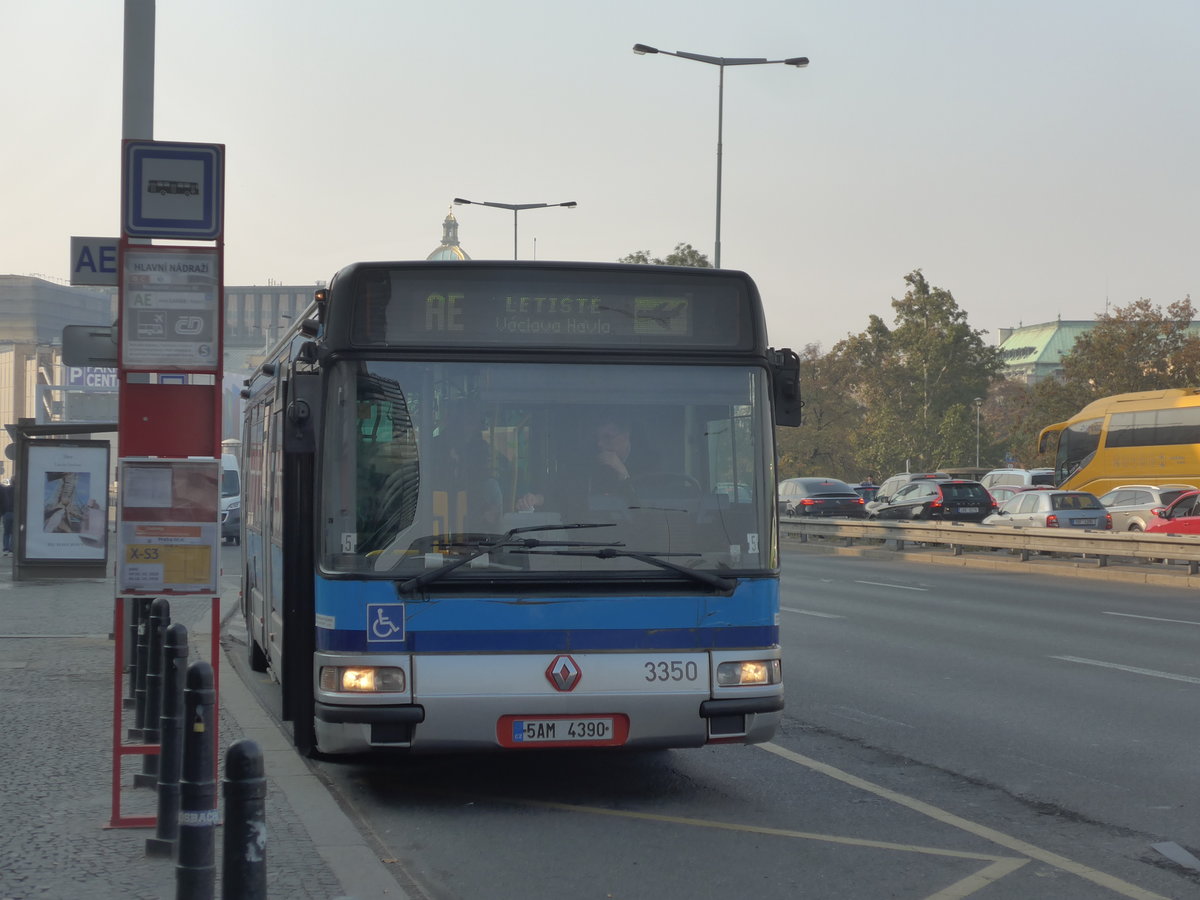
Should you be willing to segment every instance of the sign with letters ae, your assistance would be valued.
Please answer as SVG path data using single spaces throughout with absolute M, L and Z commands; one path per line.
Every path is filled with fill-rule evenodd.
M 219 340 L 220 254 L 218 249 L 173 247 L 130 247 L 123 252 L 122 261 L 120 344 L 122 367 L 126 370 L 216 372 L 220 363 Z
M 218 240 L 223 233 L 223 209 L 224 145 L 133 140 L 125 140 L 123 145 L 122 192 L 122 225 L 125 235 L 133 237 L 197 240 Z
M 118 238 L 88 237 L 72 236 L 70 240 L 70 285 L 107 286 L 115 286 L 118 282 Z

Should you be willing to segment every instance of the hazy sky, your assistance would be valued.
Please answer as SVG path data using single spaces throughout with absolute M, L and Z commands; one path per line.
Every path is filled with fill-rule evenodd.
M 892 321 L 891 299 L 904 294 L 903 276 L 914 268 L 953 293 L 974 327 L 989 330 L 1063 317 L 1077 320 L 1145 296 L 1164 305 L 1190 294 L 1200 304 L 1196 214 L 1200 196 L 1200 7 L 1196 0 L 615 0 L 599 4 L 554 0 L 424 0 L 158 0 L 155 139 L 226 144 L 226 284 L 313 283 L 354 260 L 423 258 L 440 243 L 442 221 L 454 196 L 510 203 L 578 201 L 578 208 L 533 210 L 519 214 L 520 256 L 543 259 L 613 260 L 641 248 L 661 257 L 684 241 L 713 256 L 718 76 L 716 67 L 672 57 L 633 55 L 633 43 L 724 57 L 811 57 L 807 70 L 774 65 L 725 69 L 722 263 L 751 273 L 763 293 L 775 345 L 831 344 L 865 328 L 872 312 Z M 69 275 L 69 237 L 118 234 L 123 36 L 122 0 L 0 0 L 4 69 L 0 84 L 0 274 Z M 512 215 L 505 210 L 456 206 L 462 246 L 475 259 L 512 257 Z

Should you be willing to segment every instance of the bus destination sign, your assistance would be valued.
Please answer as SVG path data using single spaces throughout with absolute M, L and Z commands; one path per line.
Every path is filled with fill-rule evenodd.
M 570 285 L 559 280 L 538 284 L 471 283 L 473 279 L 458 277 L 452 287 L 403 272 L 371 272 L 392 278 L 364 278 L 359 281 L 353 317 L 353 343 L 361 345 L 409 345 L 450 344 L 627 347 L 738 347 L 751 338 L 738 310 L 745 308 L 731 296 L 728 283 L 698 285 L 696 291 L 681 290 L 677 280 L 656 292 L 651 284 L 587 283 Z
M 466 295 L 430 293 L 424 299 L 423 331 L 437 333 L 466 331 L 469 320 L 480 316 L 492 318 L 492 328 L 496 333 L 517 336 L 545 334 L 560 337 L 610 336 L 620 334 L 671 337 L 687 337 L 691 335 L 690 305 L 688 297 L 632 297 L 620 308 L 599 297 L 508 296 L 492 300 L 485 312 L 470 310 L 471 300 Z

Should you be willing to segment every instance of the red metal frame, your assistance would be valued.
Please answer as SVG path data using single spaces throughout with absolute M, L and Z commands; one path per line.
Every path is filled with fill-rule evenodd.
M 114 686 L 113 701 L 111 813 L 107 828 L 135 828 L 156 827 L 157 816 L 127 816 L 122 814 L 121 791 L 121 769 L 124 758 L 130 756 L 159 755 L 159 744 L 132 744 L 124 742 L 123 715 L 123 703 L 125 624 L 125 595 L 115 598 L 114 615 Z M 210 651 L 213 674 L 214 702 L 212 737 L 213 742 L 214 782 L 218 781 L 219 737 L 220 597 L 213 596 L 211 600 L 211 638 Z

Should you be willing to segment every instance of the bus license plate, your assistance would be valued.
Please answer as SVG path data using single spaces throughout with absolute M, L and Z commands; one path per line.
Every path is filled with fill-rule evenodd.
M 628 719 L 622 715 L 602 716 L 552 716 L 536 717 L 504 716 L 498 721 L 497 736 L 502 746 L 515 747 L 564 745 L 615 746 L 625 743 L 628 733 Z

